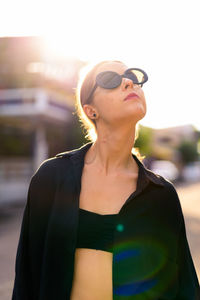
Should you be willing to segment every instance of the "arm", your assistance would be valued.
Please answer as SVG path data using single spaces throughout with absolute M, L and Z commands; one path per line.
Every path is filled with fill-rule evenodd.
M 39 290 L 42 261 L 45 238 L 46 230 L 48 223 L 49 216 L 54 197 L 55 183 L 53 174 L 55 174 L 53 166 L 54 164 L 44 161 L 32 177 L 29 185 L 26 205 L 24 211 L 16 257 L 15 266 L 15 277 L 12 300 L 37 300 L 39 296 Z
M 23 218 L 21 226 L 20 236 L 17 251 L 15 265 L 15 278 L 13 292 L 12 296 L 12 300 L 23 299 L 23 300 L 28 299 L 32 300 L 31 296 L 30 291 L 31 286 L 30 281 L 30 272 L 29 257 L 28 259 L 29 253 L 29 237 L 28 233 L 29 229 L 29 222 L 30 200 L 30 193 L 32 181 L 32 178 L 29 187 L 27 201 L 24 211 Z

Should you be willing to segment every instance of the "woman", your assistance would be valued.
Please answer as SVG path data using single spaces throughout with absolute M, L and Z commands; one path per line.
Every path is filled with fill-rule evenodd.
M 92 141 L 79 148 L 64 152 L 44 161 L 32 177 L 29 188 L 27 202 L 24 213 L 16 260 L 16 273 L 12 300 L 54 300 L 90 300 L 132 299 L 137 300 L 158 299 L 193 300 L 200 299 L 200 290 L 186 235 L 185 224 L 180 202 L 176 190 L 171 182 L 145 168 L 141 157 L 133 151 L 137 122 L 146 115 L 146 103 L 142 86 L 148 79 L 147 75 L 142 69 L 130 68 L 120 61 L 103 61 L 93 67 L 80 82 L 77 92 L 77 112 Z

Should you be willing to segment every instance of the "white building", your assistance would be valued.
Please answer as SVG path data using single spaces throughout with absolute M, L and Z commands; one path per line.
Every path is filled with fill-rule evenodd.
M 16 201 L 22 201 L 26 198 L 28 186 L 31 177 L 42 161 L 49 157 L 48 146 L 45 128 L 50 125 L 59 127 L 71 122 L 72 118 L 73 103 L 71 98 L 67 99 L 59 94 L 40 88 L 28 88 L 24 89 L 6 89 L 0 90 L 0 126 L 9 126 L 20 130 L 24 130 L 28 133 L 34 132 L 34 138 L 32 146 L 32 155 L 28 157 L 19 157 L 13 154 L 13 157 L 4 155 L 3 157 L 0 157 L 0 204 Z

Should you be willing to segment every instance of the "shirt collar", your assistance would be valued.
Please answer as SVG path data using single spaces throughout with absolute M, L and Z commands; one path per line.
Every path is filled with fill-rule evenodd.
M 146 168 L 142 162 L 143 161 L 140 161 L 136 155 L 132 153 L 132 155 L 139 167 L 139 177 L 138 184 L 142 186 L 147 184 L 150 182 L 160 186 L 164 186 L 163 178 L 159 175 Z M 82 168 L 84 161 L 84 157 L 86 153 L 89 148 L 93 143 L 92 142 L 88 142 L 80 147 L 79 148 L 63 152 L 56 154 L 55 157 L 69 157 L 72 162 L 76 165 L 79 164 Z

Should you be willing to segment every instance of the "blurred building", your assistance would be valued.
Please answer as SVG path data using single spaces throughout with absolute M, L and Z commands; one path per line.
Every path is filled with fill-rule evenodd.
M 43 43 L 41 38 L 35 37 L 8 37 L 0 39 L 0 145 L 0 203 L 16 201 L 24 201 L 26 197 L 30 178 L 39 166 L 42 161 L 61 151 L 65 151 L 70 143 L 70 136 L 72 133 L 72 128 L 74 105 L 74 89 L 77 84 L 78 72 L 84 63 L 77 60 L 61 60 L 45 59 L 43 52 Z
M 57 128 L 57 134 L 60 132 L 64 125 L 70 124 L 72 116 L 71 112 L 72 110 L 70 104 L 63 100 L 61 96 L 41 88 L 31 88 L 29 89 L 9 89 L 1 90 L 0 95 L 0 115 L 1 137 L 1 142 L 2 146 L 1 150 L 0 171 L 0 197 L 1 201 L 7 201 L 18 199 L 22 199 L 26 192 L 28 181 L 41 162 L 49 157 L 49 150 L 50 146 L 56 144 L 57 135 L 55 133 L 53 144 L 47 136 Z M 7 143 L 13 143 L 12 150 L 9 146 L 9 153 L 6 153 Z
M 191 142 L 197 145 L 200 135 L 193 125 L 189 124 L 185 125 L 184 125 L 153 130 L 152 141 L 152 152 L 153 156 L 157 157 L 158 159 L 169 160 L 175 163 L 179 162 L 179 151 L 178 153 L 177 148 L 181 143 L 182 141 L 186 140 Z

